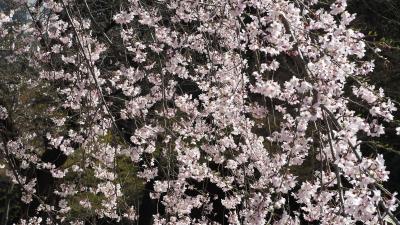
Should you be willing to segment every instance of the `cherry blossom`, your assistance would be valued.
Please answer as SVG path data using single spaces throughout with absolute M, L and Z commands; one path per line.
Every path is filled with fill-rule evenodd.
M 319 7 L 318 1 L 256 0 L 223 0 L 215 1 L 167 0 L 148 2 L 127 0 L 111 13 L 109 20 L 115 26 L 109 31 L 101 30 L 89 8 L 81 12 L 79 1 L 45 0 L 39 8 L 20 3 L 15 9 L 29 13 L 30 19 L 13 24 L 13 11 L 0 15 L 0 34 L 22 38 L 9 60 L 28 59 L 30 69 L 36 72 L 27 85 L 41 87 L 55 101 L 46 110 L 50 125 L 43 135 L 47 148 L 58 152 L 65 161 L 59 165 L 52 161 L 45 161 L 39 137 L 30 130 L 23 130 L 0 145 L 0 150 L 12 160 L 5 162 L 8 177 L 21 188 L 23 202 L 39 201 L 38 214 L 21 220 L 20 224 L 60 224 L 84 224 L 85 218 L 71 218 L 70 213 L 78 206 L 100 219 L 105 217 L 116 224 L 123 220 L 137 221 L 141 219 L 140 206 L 126 200 L 127 190 L 119 163 L 125 160 L 138 171 L 128 173 L 150 187 L 149 197 L 157 201 L 157 210 L 152 219 L 153 224 L 299 224 L 305 221 L 323 224 L 383 224 L 384 215 L 399 223 L 393 214 L 399 204 L 395 193 L 390 193 L 382 185 L 389 177 L 382 154 L 364 155 L 361 149 L 361 136 L 378 137 L 386 133 L 385 124 L 393 121 L 396 104 L 384 95 L 384 90 L 362 81 L 374 67 L 373 61 L 367 61 L 363 35 L 349 26 L 355 17 L 346 11 L 347 0 L 336 0 L 328 7 Z M 55 184 L 51 192 L 54 198 L 44 198 L 37 189 L 37 178 L 23 172 L 30 168 L 49 173 Z M 354 101 L 368 109 L 369 116 L 358 115 L 350 106 Z M 14 115 L 13 110 L 0 106 L 0 123 Z M 224 214 L 217 218 L 218 206 Z M 84 182 L 88 175 L 94 182 Z M 98 196 L 97 202 L 88 196 Z

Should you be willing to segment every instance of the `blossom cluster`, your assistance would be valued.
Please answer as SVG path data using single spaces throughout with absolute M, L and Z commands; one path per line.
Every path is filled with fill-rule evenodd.
M 109 31 L 100 30 L 96 16 L 91 13 L 90 5 L 67 0 L 46 0 L 38 7 L 24 1 L 15 11 L 28 11 L 31 19 L 13 24 L 7 35 L 19 36 L 22 43 L 15 47 L 14 58 L 27 57 L 38 75 L 32 75 L 33 83 L 52 87 L 58 106 L 46 109 L 54 127 L 44 136 L 52 148 L 61 151 L 71 165 L 58 166 L 41 158 L 42 151 L 33 142 L 35 134 L 18 137 L 1 146 L 2 150 L 20 162 L 8 165 L 9 175 L 23 192 L 22 201 L 28 203 L 39 198 L 38 215 L 20 220 L 20 224 L 84 224 L 84 218 L 69 218 L 72 203 L 80 196 L 78 205 L 100 217 L 116 221 L 141 219 L 136 206 L 125 202 L 123 179 L 118 169 L 118 159 L 125 158 L 140 170 L 134 175 L 153 186 L 149 197 L 156 200 L 164 208 L 153 215 L 153 224 L 298 224 L 302 221 L 317 221 L 321 224 L 380 224 L 387 216 L 392 217 L 398 203 L 396 196 L 381 186 L 389 178 L 382 155 L 363 156 L 360 136 L 377 137 L 385 133 L 383 122 L 392 122 L 396 107 L 383 91 L 362 81 L 373 68 L 373 62 L 364 59 L 366 52 L 362 34 L 348 27 L 355 16 L 346 11 L 346 0 L 335 0 L 330 7 L 325 7 L 315 0 L 198 0 L 123 1 L 110 19 L 116 25 Z M 29 167 L 48 171 L 56 181 L 54 191 L 56 202 L 41 197 L 35 189 L 37 180 L 20 171 Z M 357 114 L 350 106 L 351 101 L 357 101 L 370 109 L 368 117 Z M 0 15 L 0 27 L 12 22 L 7 15 Z M 88 175 L 94 176 L 95 184 L 79 180 Z M 0 106 L 0 120 L 7 118 L 7 110 Z M 103 197 L 97 205 L 88 197 L 93 195 Z M 214 216 L 218 206 L 224 208 L 221 218 Z M 209 185 L 222 194 L 208 192 Z M 0 28 L 0 32 L 5 34 L 6 28 Z M 300 170 L 310 171 L 305 176 Z

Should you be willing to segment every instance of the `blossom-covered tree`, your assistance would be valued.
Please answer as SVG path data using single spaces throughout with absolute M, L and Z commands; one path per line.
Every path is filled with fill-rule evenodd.
M 36 89 L 46 102 L 41 105 L 38 126 L 32 127 L 27 125 L 15 126 L 30 118 L 19 116 L 30 111 L 35 104 L 22 105 L 18 111 L 4 103 L 0 108 L 1 150 L 8 176 L 22 191 L 21 201 L 28 205 L 27 212 L 21 217 L 20 224 L 90 224 L 100 220 L 115 224 L 128 221 L 157 224 L 299 224 L 309 222 L 321 224 L 384 224 L 387 220 L 400 224 L 393 214 L 398 204 L 397 195 L 386 190 L 382 184 L 389 177 L 381 154 L 364 155 L 360 149 L 363 142 L 359 136 L 378 137 L 385 133 L 384 123 L 392 122 L 396 104 L 386 97 L 383 90 L 365 82 L 363 78 L 373 70 L 375 64 L 365 58 L 365 45 L 362 34 L 348 27 L 355 16 L 346 11 L 346 0 L 336 0 L 327 6 L 315 0 L 158 0 L 125 0 L 104 2 L 91 0 L 50 0 L 36 1 L 14 0 L 13 8 L 0 15 L 0 34 L 12 51 L 7 57 L 8 63 L 26 62 L 29 71 L 15 88 Z M 140 205 L 126 197 L 131 190 L 126 177 L 140 179 L 149 190 L 144 194 L 155 201 L 154 215 L 145 214 Z M 369 116 L 360 116 L 348 106 L 354 102 L 369 109 Z M 15 19 L 15 13 L 29 16 L 25 19 Z M 77 208 L 88 213 L 79 215 Z

